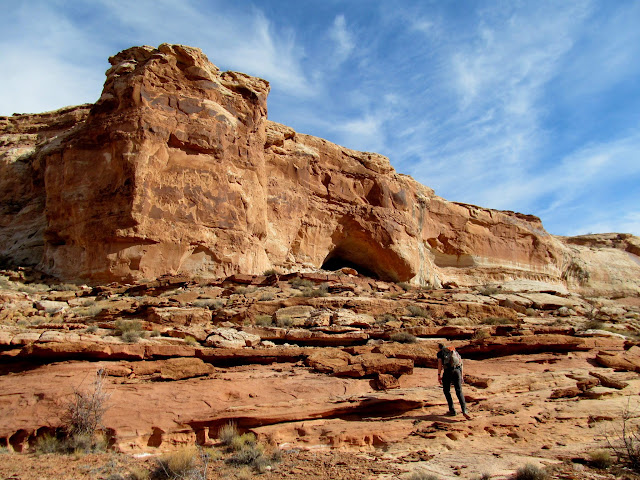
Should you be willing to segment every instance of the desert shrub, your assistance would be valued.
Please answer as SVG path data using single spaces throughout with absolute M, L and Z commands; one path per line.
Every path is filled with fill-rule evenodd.
M 256 316 L 255 320 L 255 324 L 259 326 L 269 326 L 273 324 L 273 321 L 272 316 L 264 314 Z
M 235 423 L 231 422 L 221 427 L 218 432 L 218 437 L 221 443 L 226 446 L 230 446 L 234 438 L 238 436 L 238 431 Z
M 231 439 L 230 447 L 234 451 L 238 451 L 248 445 L 256 445 L 257 441 L 255 435 L 249 432 L 250 433 L 245 433 L 241 435 L 237 434 Z
M 185 343 L 190 346 L 198 346 L 200 345 L 198 341 L 192 336 L 186 336 L 184 339 Z
M 613 458 L 610 451 L 605 449 L 599 449 L 589 453 L 590 462 L 592 466 L 602 469 L 606 469 L 612 466 L 614 462 Z
M 407 332 L 403 331 L 399 332 L 396 332 L 390 335 L 390 340 L 394 342 L 401 343 L 416 343 L 417 339 L 415 336 Z
M 264 271 L 263 274 L 264 276 L 268 276 L 279 275 L 279 273 L 276 269 L 272 268 Z
M 489 337 L 490 335 L 489 331 L 487 330 L 481 329 L 483 330 L 476 330 L 473 335 L 472 338 L 474 340 L 481 340 Z
M 135 331 L 126 331 L 121 334 L 121 340 L 125 343 L 136 343 L 140 340 L 142 336 L 141 332 Z
M 637 472 L 640 472 L 640 427 L 637 423 L 632 423 L 632 419 L 637 418 L 637 406 L 631 409 L 631 397 L 629 397 L 628 402 L 622 413 L 618 426 L 605 433 L 606 438 L 610 448 L 616 455 L 620 461 L 628 465 Z
M 128 477 L 129 480 L 149 480 L 150 476 L 150 472 L 146 469 L 142 467 L 137 466 L 133 466 L 130 470 Z
M 21 319 L 16 322 L 16 325 L 21 326 L 28 326 L 29 324 L 29 322 L 25 319 Z
M 418 317 L 428 318 L 430 316 L 428 312 L 422 307 L 415 305 L 408 305 L 406 308 L 408 312 L 409 312 L 411 316 Z
M 544 480 L 548 478 L 548 476 L 544 469 L 532 464 L 527 464 L 523 467 L 519 468 L 516 472 L 515 476 L 515 480 Z
M 293 320 L 291 317 L 283 316 L 279 318 L 278 318 L 276 322 L 276 325 L 281 328 L 285 328 L 289 327 L 293 325 Z
M 376 317 L 375 323 L 378 325 L 383 325 L 391 321 L 393 321 L 397 320 L 395 316 L 391 314 L 387 313 L 386 314 L 380 315 Z
M 9 447 L 4 446 L 0 446 L 0 455 L 2 455 L 9 454 L 10 452 L 8 448 Z
M 157 329 L 154 329 L 149 333 L 150 337 L 157 337 L 161 336 L 161 332 Z
M 500 290 L 496 287 L 492 286 L 486 286 L 478 290 L 479 293 L 486 296 L 489 296 L 497 294 Z
M 505 317 L 486 317 L 480 321 L 481 324 L 486 325 L 504 325 L 513 323 L 514 322 L 510 319 Z
M 537 316 L 537 312 L 535 309 L 531 308 L 527 308 L 525 311 L 525 314 L 530 317 L 535 316 Z
M 407 291 L 412 290 L 412 286 L 407 282 L 400 282 L 396 284 L 406 292 Z
M 38 437 L 36 440 L 34 447 L 36 454 L 42 454 L 59 453 L 63 452 L 65 448 L 63 440 L 53 435 L 47 433 Z
M 324 297 L 328 295 L 328 287 L 326 288 L 322 288 L 322 286 L 318 288 L 303 288 L 301 291 L 300 296 L 305 297 L 311 298 Z
M 70 284 L 66 283 L 68 284 L 63 284 L 53 285 L 50 289 L 53 291 L 75 291 L 80 290 L 78 286 L 74 284 Z
M 47 285 L 41 284 L 30 284 L 26 285 L 22 285 L 17 288 L 18 291 L 29 294 L 41 292 L 46 292 L 50 289 Z
M 298 278 L 297 277 L 290 280 L 289 283 L 292 287 L 302 290 L 304 288 L 313 288 L 314 284 L 312 281 L 306 279 Z
M 197 459 L 198 453 L 196 447 L 187 447 L 177 451 L 166 454 L 157 459 L 155 467 L 151 473 L 151 478 L 155 480 L 186 480 L 195 477 L 197 470 Z
M 127 332 L 141 332 L 142 328 L 141 322 L 137 320 L 116 320 L 115 325 L 115 330 L 117 335 L 121 335 Z
M 412 473 L 408 480 L 439 480 L 439 477 L 433 474 L 423 471 L 417 471 Z
M 476 476 L 476 480 L 490 480 L 491 478 L 491 474 L 485 472 L 481 475 L 477 477 Z
M 92 325 L 90 326 L 89 326 L 84 330 L 86 334 L 87 333 L 93 333 L 97 332 L 98 328 L 96 325 Z
M 224 307 L 224 300 L 219 299 L 206 298 L 208 299 L 197 299 L 192 303 L 196 307 L 202 308 L 217 309 Z
M 82 435 L 86 435 L 93 436 L 101 426 L 102 419 L 108 408 L 108 400 L 110 395 L 104 391 L 105 375 L 103 370 L 99 370 L 96 374 L 92 389 L 84 392 L 74 388 L 73 399 L 68 402 L 63 418 L 66 430 L 71 436 Z
M 275 297 L 276 296 L 272 293 L 267 292 L 260 295 L 259 300 L 260 301 L 270 301 L 274 299 Z

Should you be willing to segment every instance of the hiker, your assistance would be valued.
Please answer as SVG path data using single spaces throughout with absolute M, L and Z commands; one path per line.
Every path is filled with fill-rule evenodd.
M 465 399 L 462 391 L 463 375 L 463 371 L 462 360 L 455 348 L 440 343 L 437 355 L 438 365 L 438 382 L 442 385 L 445 397 L 447 401 L 449 409 L 448 416 L 455 416 L 456 412 L 450 390 L 451 384 L 453 384 L 463 415 L 467 420 L 472 418 L 467 412 Z

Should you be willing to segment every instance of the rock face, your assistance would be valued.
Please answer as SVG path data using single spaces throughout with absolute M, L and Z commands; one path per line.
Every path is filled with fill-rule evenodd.
M 592 293 L 637 294 L 640 290 L 640 239 L 630 236 L 566 239 L 549 235 L 536 217 L 446 201 L 409 177 L 396 173 L 385 156 L 354 151 L 267 120 L 268 82 L 236 72 L 220 72 L 198 48 L 165 44 L 158 47 L 133 47 L 111 57 L 103 94 L 95 105 L 68 108 L 47 114 L 0 117 L 0 255 L 15 263 L 36 265 L 57 277 L 95 282 L 152 278 L 166 273 L 218 278 L 236 273 L 260 274 L 271 267 L 283 271 L 350 268 L 381 279 L 439 286 L 449 283 L 464 285 L 520 280 L 535 281 Z

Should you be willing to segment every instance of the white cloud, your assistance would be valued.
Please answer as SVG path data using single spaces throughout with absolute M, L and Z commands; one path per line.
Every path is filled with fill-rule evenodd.
M 347 28 L 346 20 L 344 14 L 336 16 L 329 32 L 329 36 L 335 44 L 335 64 L 342 64 L 350 55 L 355 47 L 355 42 L 352 33 Z

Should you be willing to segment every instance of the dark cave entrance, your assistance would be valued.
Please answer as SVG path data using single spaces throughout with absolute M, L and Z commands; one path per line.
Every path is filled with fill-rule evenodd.
M 383 280 L 375 272 L 368 267 L 357 263 L 334 252 L 332 252 L 325 260 L 321 268 L 330 271 L 336 271 L 346 267 L 354 269 L 360 274 L 371 278 Z

